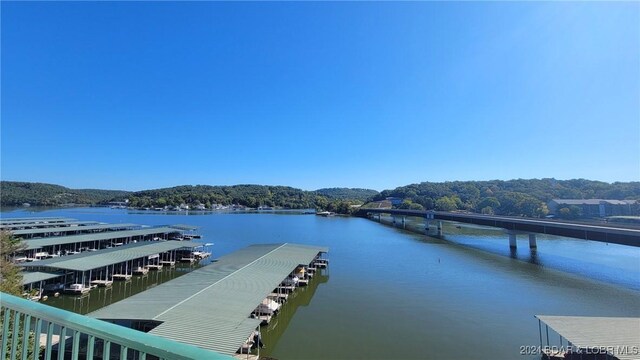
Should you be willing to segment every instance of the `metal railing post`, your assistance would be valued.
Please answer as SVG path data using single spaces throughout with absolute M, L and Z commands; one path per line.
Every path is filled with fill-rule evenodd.
M 31 320 L 31 315 L 25 314 L 23 325 L 22 339 L 23 339 L 21 358 L 23 359 L 27 359 L 29 344 Z

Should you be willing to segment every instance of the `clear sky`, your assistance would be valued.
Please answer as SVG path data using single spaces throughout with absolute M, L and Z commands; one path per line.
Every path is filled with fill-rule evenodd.
M 554 177 L 558 179 L 583 178 L 608 181 L 640 181 L 640 3 L 526 2 L 299 3 L 147 2 L 38 2 L 16 3 L 1 1 L 1 179 L 46 182 L 72 187 L 136 190 L 188 184 L 231 185 L 245 183 L 287 185 L 311 190 L 323 187 L 361 187 L 381 190 L 423 181 L 477 180 Z

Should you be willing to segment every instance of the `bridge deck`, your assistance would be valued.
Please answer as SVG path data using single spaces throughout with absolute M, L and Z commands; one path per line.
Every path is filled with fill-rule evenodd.
M 514 231 L 547 234 L 604 242 L 640 247 L 640 228 L 625 225 L 621 226 L 614 224 L 589 224 L 556 220 L 501 216 L 494 216 L 478 214 L 407 210 L 399 209 L 360 209 L 361 213 L 386 213 L 396 215 L 422 217 L 437 220 L 455 221 L 493 227 L 501 228 Z

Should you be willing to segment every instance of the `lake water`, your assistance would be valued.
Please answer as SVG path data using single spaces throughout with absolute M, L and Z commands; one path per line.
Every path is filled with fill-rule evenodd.
M 299 293 L 265 334 L 266 349 L 261 353 L 278 359 L 531 359 L 540 357 L 520 355 L 520 346 L 539 345 L 538 322 L 533 315 L 622 316 L 640 316 L 640 249 L 623 246 L 548 236 L 538 236 L 538 251 L 531 255 L 526 236 L 519 240 L 517 253 L 509 250 L 507 237 L 498 230 L 445 224 L 444 238 L 429 237 L 366 219 L 301 215 L 220 213 L 191 215 L 165 214 L 96 208 L 70 208 L 35 212 L 22 210 L 2 213 L 3 217 L 60 216 L 114 223 L 122 222 L 153 225 L 182 223 L 199 226 L 204 242 L 214 242 L 214 257 L 230 253 L 254 243 L 274 243 L 289 242 L 329 247 L 330 268 L 325 276 L 315 278 L 313 285 Z M 49 302 L 83 313 L 130 294 L 133 290 L 119 288 L 110 293 L 97 291 L 86 304 L 64 298 Z M 134 286 L 138 290 L 168 280 L 172 275 L 164 272 Z M 417 219 L 407 225 L 424 229 L 424 224 Z M 187 267 L 175 271 L 189 271 Z

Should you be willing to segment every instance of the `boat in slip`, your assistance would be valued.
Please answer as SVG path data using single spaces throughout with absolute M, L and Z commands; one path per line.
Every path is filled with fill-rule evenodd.
M 146 275 L 149 271 L 149 269 L 145 267 L 140 267 L 140 266 L 134 269 L 133 270 L 133 274 L 136 275 Z
M 265 298 L 256 308 L 254 311 L 255 314 L 260 315 L 273 315 L 278 312 L 281 306 L 281 304 L 269 298 Z
M 295 287 L 298 286 L 299 280 L 300 279 L 296 276 L 292 276 L 294 277 L 288 277 L 282 281 L 282 285 L 287 286 L 291 286 Z
M 64 293 L 71 294 L 84 294 L 89 292 L 90 291 L 90 287 L 88 287 L 83 284 L 75 283 L 76 284 L 71 284 L 68 286 L 64 288 Z

